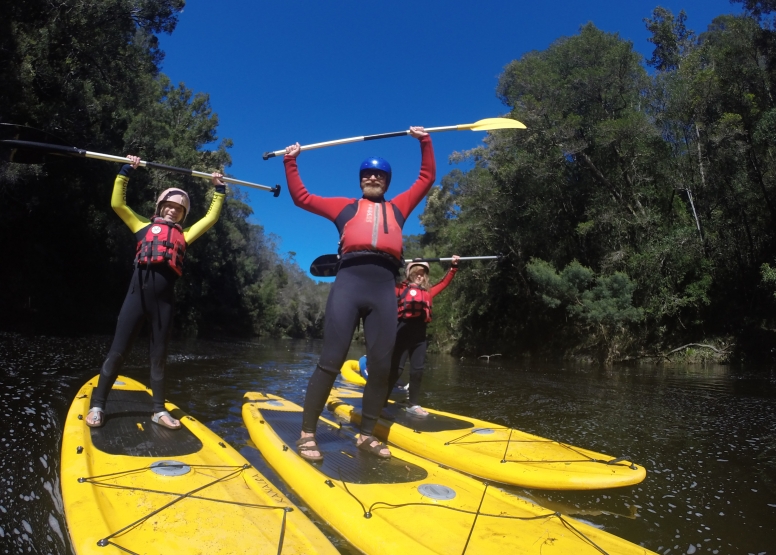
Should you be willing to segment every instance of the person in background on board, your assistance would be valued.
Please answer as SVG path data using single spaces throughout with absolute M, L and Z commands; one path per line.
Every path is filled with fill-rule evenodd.
M 412 416 L 424 418 L 429 414 L 419 404 L 420 389 L 428 343 L 426 333 L 427 326 L 432 320 L 432 310 L 433 298 L 444 290 L 451 282 L 457 271 L 459 256 L 453 255 L 451 267 L 440 282 L 430 287 L 429 280 L 429 264 L 425 262 L 413 261 L 406 266 L 406 279 L 396 287 L 396 295 L 398 302 L 398 324 L 395 345 L 391 365 L 389 392 L 392 391 L 400 375 L 400 368 L 408 357 L 410 362 L 409 397 L 406 412 Z
M 360 185 L 363 195 L 360 199 L 337 197 L 322 197 L 310 194 L 299 177 L 297 158 L 301 150 L 298 143 L 287 147 L 284 162 L 289 191 L 296 206 L 331 220 L 336 226 L 340 236 L 339 250 L 340 264 L 336 278 L 328 297 L 325 314 L 323 347 L 319 361 L 309 381 L 304 404 L 302 431 L 296 446 L 300 456 L 311 461 L 320 461 L 323 457 L 315 438 L 317 423 L 335 380 L 347 356 L 356 327 L 363 317 L 370 377 L 364 390 L 361 427 L 357 443 L 359 449 L 383 458 L 390 457 L 390 450 L 372 434 L 388 391 L 388 381 L 396 331 L 395 279 L 403 263 L 402 229 L 408 216 L 426 195 L 435 181 L 436 172 L 432 141 L 422 127 L 410 127 L 409 134 L 419 140 L 421 151 L 420 175 L 413 185 L 389 202 L 384 196 L 391 182 L 391 168 L 387 161 L 377 157 L 367 158 L 359 168 Z
M 366 355 L 362 355 L 358 360 L 359 368 L 359 374 L 366 380 L 368 380 L 369 375 L 367 359 Z M 398 380 L 395 387 L 398 390 L 407 392 L 409 385 Z M 406 350 L 402 357 L 399 368 L 399 375 L 400 375 L 406 361 L 407 354 Z M 384 410 L 380 413 L 382 418 L 393 418 L 391 414 Z
M 130 155 L 131 164 L 124 165 L 116 178 L 110 205 L 132 232 L 138 242 L 133 275 L 119 315 L 116 332 L 107 357 L 101 368 L 97 387 L 93 390 L 90 409 L 86 418 L 86 424 L 91 427 L 102 427 L 105 422 L 105 411 L 108 395 L 123 365 L 125 357 L 137 336 L 144 321 L 148 322 L 150 330 L 150 382 L 153 400 L 152 422 L 175 431 L 182 426 L 165 408 L 165 364 L 174 311 L 174 284 L 182 274 L 183 261 L 187 247 L 214 225 L 219 217 L 226 194 L 226 187 L 220 173 L 213 173 L 211 180 L 215 190 L 210 207 L 204 218 L 184 229 L 182 225 L 190 210 L 189 196 L 185 191 L 175 188 L 165 190 L 158 197 L 154 214 L 150 219 L 136 214 L 126 203 L 126 190 L 132 172 L 139 166 L 140 158 Z

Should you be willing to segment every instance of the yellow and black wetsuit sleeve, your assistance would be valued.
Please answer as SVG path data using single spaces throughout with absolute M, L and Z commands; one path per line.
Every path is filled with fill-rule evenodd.
M 149 224 L 151 219 L 138 215 L 126 203 L 126 191 L 129 181 L 129 177 L 120 174 L 116 176 L 111 202 L 111 206 L 132 232 L 136 233 Z M 191 244 L 215 224 L 219 218 L 225 197 L 225 193 L 214 192 L 211 204 L 205 216 L 194 224 L 184 230 L 184 235 L 187 245 Z
M 214 225 L 218 221 L 226 195 L 215 190 L 213 196 L 209 209 L 204 217 L 189 227 L 184 230 L 184 237 L 187 245 L 191 244 Z
M 126 191 L 129 181 L 129 177 L 120 174 L 116 176 L 111 201 L 111 206 L 125 224 L 129 227 L 133 234 L 137 232 L 150 223 L 149 219 L 139 215 L 132 210 L 126 203 Z

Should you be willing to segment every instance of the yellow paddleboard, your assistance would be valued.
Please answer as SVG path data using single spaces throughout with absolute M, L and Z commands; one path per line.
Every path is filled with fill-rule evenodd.
M 347 360 L 341 368 L 341 375 L 343 380 L 351 384 L 364 386 L 366 382 L 365 378 L 360 373 L 359 364 L 357 360 Z
M 629 461 L 573 446 L 484 421 L 426 408 L 430 415 L 425 418 L 417 418 L 407 413 L 401 404 L 390 402 L 386 410 L 396 421 L 380 420 L 375 431 L 377 436 L 410 452 L 484 479 L 529 488 L 568 490 L 587 490 L 628 486 L 642 482 L 646 476 L 646 469 Z M 362 391 L 354 388 L 338 388 L 334 387 L 327 406 L 340 419 L 360 424 Z
M 70 408 L 65 422 L 62 445 L 61 482 L 66 520 L 76 554 L 125 555 L 129 553 L 146 555 L 221 554 L 263 553 L 272 554 L 336 554 L 337 550 L 314 524 L 235 450 L 202 424 L 170 403 L 165 406 L 184 426 L 174 432 L 151 422 L 152 404 L 150 390 L 134 380 L 120 376 L 110 393 L 104 427 L 91 429 L 85 421 L 96 376 L 81 388 Z
M 311 509 L 359 550 L 370 555 L 393 555 L 402 553 L 420 555 L 465 553 L 469 555 L 599 555 L 603 553 L 623 555 L 645 555 L 653 552 L 596 528 L 545 509 L 471 477 L 393 447 L 391 460 L 383 460 L 356 448 L 354 432 L 322 417 L 315 436 L 324 456 L 323 462 L 313 464 L 302 459 L 296 452 L 295 441 L 301 436 L 302 408 L 277 396 L 246 392 L 242 415 L 252 439 L 266 460 Z
M 359 361 L 353 360 L 347 360 L 343 365 L 340 372 L 343 380 L 348 383 L 353 385 L 362 386 L 366 385 L 366 379 L 361 374 L 359 365 Z M 408 386 L 406 384 L 402 386 L 397 384 L 391 394 L 402 395 L 406 395 Z

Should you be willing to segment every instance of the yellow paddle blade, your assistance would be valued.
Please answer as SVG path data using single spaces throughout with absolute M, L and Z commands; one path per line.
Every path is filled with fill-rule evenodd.
M 470 124 L 463 124 L 457 126 L 459 130 L 464 130 L 469 129 L 473 131 L 483 131 L 512 128 L 517 129 L 526 129 L 525 125 L 519 121 L 507 118 L 486 118 Z

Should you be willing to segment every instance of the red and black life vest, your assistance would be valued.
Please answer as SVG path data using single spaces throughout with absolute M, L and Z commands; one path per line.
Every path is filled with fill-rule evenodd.
M 399 261 L 402 257 L 402 229 L 396 219 L 393 205 L 388 201 L 376 203 L 365 199 L 359 199 L 356 214 L 344 225 L 340 241 L 340 254 L 359 251 L 374 251 L 387 253 Z
M 137 265 L 160 264 L 168 264 L 180 277 L 182 273 L 186 244 L 181 226 L 167 221 L 162 218 L 155 217 L 145 229 L 145 236 L 138 242 L 135 261 Z
M 411 283 L 406 285 L 399 295 L 398 300 L 398 317 L 401 319 L 407 319 L 423 317 L 426 323 L 430 323 L 432 319 L 432 298 L 431 293 L 416 284 Z

